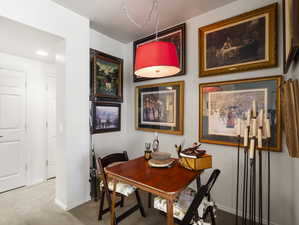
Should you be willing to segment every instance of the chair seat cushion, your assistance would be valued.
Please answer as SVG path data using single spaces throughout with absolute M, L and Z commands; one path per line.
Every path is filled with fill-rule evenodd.
M 116 193 L 118 193 L 128 197 L 130 195 L 134 192 L 135 192 L 136 188 L 135 187 L 128 184 L 123 183 L 119 182 L 118 182 L 116 186 Z M 108 182 L 108 186 L 110 191 L 113 191 L 113 182 L 109 181 L 111 182 Z M 103 180 L 101 183 L 101 190 L 104 187 Z
M 181 193 L 175 201 L 174 200 L 173 213 L 174 217 L 180 220 L 183 220 L 184 216 L 186 215 L 187 211 L 191 204 L 196 194 L 196 191 L 189 187 L 182 191 Z M 154 208 L 155 208 L 166 213 L 167 213 L 167 200 L 160 197 L 155 197 L 154 202 Z M 208 197 L 205 197 L 199 207 L 198 210 L 199 217 L 202 218 L 205 211 L 207 207 L 215 203 L 209 202 L 207 198 Z M 196 223 L 193 224 L 201 224 L 200 222 Z M 207 224 L 209 223 L 203 223 L 202 221 L 202 224 Z

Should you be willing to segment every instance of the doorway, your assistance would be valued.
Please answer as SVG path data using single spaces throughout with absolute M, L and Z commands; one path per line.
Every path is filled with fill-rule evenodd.
M 56 91 L 57 76 L 64 76 L 63 71 L 61 69 L 61 55 L 64 51 L 64 39 L 13 21 L 0 17 L 1 29 L 6 30 L 0 37 L 0 193 L 27 186 L 35 185 L 56 177 L 56 152 L 57 148 L 56 135 L 56 127 L 57 96 Z M 56 58 L 59 51 L 59 60 Z

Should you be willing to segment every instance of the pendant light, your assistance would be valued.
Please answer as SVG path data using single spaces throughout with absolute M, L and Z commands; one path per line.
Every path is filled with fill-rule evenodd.
M 155 8 L 157 12 L 156 25 L 156 39 L 155 41 L 138 46 L 136 50 L 135 61 L 135 74 L 140 77 L 153 78 L 157 78 L 171 76 L 177 74 L 180 70 L 180 66 L 177 54 L 176 47 L 173 43 L 169 42 L 161 41 L 158 40 L 159 15 L 159 7 L 158 0 L 154 0 L 150 13 L 147 19 L 144 23 L 144 25 L 149 22 Z M 127 9 L 124 4 L 125 11 L 128 17 L 131 21 L 140 28 L 141 26 L 133 20 L 129 14 Z

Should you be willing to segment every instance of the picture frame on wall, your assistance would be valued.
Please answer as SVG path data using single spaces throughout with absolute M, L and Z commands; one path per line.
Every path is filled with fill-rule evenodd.
M 136 87 L 135 93 L 135 122 L 136 130 L 146 131 L 153 132 L 165 133 L 177 135 L 183 135 L 184 131 L 184 81 L 173 82 L 156 84 L 145 85 Z
M 237 135 L 237 119 L 245 120 L 247 117 L 247 112 L 251 109 L 253 100 L 255 100 L 257 104 L 257 109 L 258 113 L 262 109 L 266 112 L 270 120 L 271 130 L 270 150 L 275 151 L 281 151 L 281 131 L 282 127 L 281 114 L 281 107 L 280 103 L 281 93 L 280 89 L 282 82 L 282 76 L 271 76 L 273 77 L 268 77 L 249 79 L 229 81 L 209 83 L 204 83 L 199 85 L 200 97 L 199 120 L 199 142 L 232 146 L 237 146 L 238 142 Z
M 284 49 L 283 57 L 284 63 L 284 74 L 288 73 L 289 68 L 291 64 L 298 52 L 299 48 L 299 2 L 296 0 L 283 0 L 282 5 L 283 3 L 283 37 L 284 45 L 283 43 Z
M 91 97 L 90 95 L 91 100 L 104 101 L 119 102 L 123 102 L 123 59 L 113 56 L 107 54 L 90 48 L 90 67 L 91 77 L 90 81 L 91 87 Z
M 117 103 L 96 102 L 92 102 L 92 132 L 93 134 L 100 133 L 104 133 L 117 131 L 121 131 L 121 104 Z
M 200 70 L 199 76 L 201 77 L 224 74 L 243 71 L 253 70 L 277 66 L 277 12 L 278 4 L 277 3 L 234 17 L 209 25 L 199 28 L 199 60 Z
M 158 40 L 160 41 L 164 41 L 173 43 L 176 47 L 180 65 L 180 72 L 172 76 L 176 76 L 185 75 L 186 71 L 186 54 L 185 50 L 186 40 L 186 24 L 184 23 L 174 27 L 158 32 Z M 155 41 L 156 41 L 156 34 L 154 34 L 136 41 L 134 41 L 133 46 L 133 57 L 134 61 L 133 66 L 133 70 L 134 72 L 135 65 L 135 61 L 136 51 L 137 47 L 141 46 L 141 45 Z M 158 79 L 156 78 L 146 78 L 138 76 L 135 74 L 133 74 L 133 81 L 136 82 L 151 80 L 154 79 Z

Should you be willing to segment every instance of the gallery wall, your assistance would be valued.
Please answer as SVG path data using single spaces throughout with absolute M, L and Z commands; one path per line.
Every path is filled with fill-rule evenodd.
M 128 129 L 126 136 L 126 148 L 128 149 L 130 157 L 134 157 L 142 155 L 144 150 L 144 143 L 153 140 L 153 133 L 148 132 L 136 131 L 134 125 L 134 94 L 135 86 L 147 84 L 174 81 L 185 80 L 185 127 L 184 136 L 179 136 L 163 134 L 159 134 L 160 144 L 160 150 L 170 152 L 175 156 L 174 144 L 179 144 L 184 138 L 187 145 L 191 145 L 194 141 L 198 141 L 199 105 L 199 90 L 198 86 L 200 83 L 241 79 L 278 75 L 282 75 L 282 28 L 281 3 L 279 6 L 279 44 L 278 48 L 279 54 L 279 66 L 275 68 L 252 71 L 247 72 L 201 78 L 198 77 L 198 28 L 249 11 L 259 8 L 272 3 L 277 2 L 272 0 L 239 0 L 230 4 L 186 21 L 187 27 L 186 39 L 187 45 L 186 55 L 187 59 L 187 72 L 185 76 L 181 76 L 145 82 L 132 83 L 132 43 L 128 44 L 124 53 L 124 57 L 128 66 L 125 75 L 130 82 L 126 88 L 130 95 L 125 98 L 125 103 L 131 108 L 125 118 Z M 284 138 L 283 136 L 283 145 L 281 153 L 272 153 L 271 157 L 272 165 L 272 179 L 271 183 L 272 193 L 271 210 L 272 214 L 271 218 L 272 224 L 283 225 L 293 225 L 299 223 L 294 223 L 296 212 L 293 207 L 296 207 L 298 213 L 298 203 L 294 202 L 294 197 L 299 195 L 293 191 L 298 189 L 299 182 L 295 175 L 295 167 L 298 171 L 299 164 L 298 160 L 294 160 L 289 157 Z M 202 147 L 207 150 L 209 154 L 213 155 L 213 167 L 221 170 L 221 175 L 214 189 L 213 196 L 220 208 L 234 214 L 235 210 L 236 166 L 237 153 L 235 148 L 226 146 L 207 144 L 203 144 Z M 203 177 L 206 178 L 212 171 L 206 171 Z M 266 210 L 266 204 L 264 204 L 264 213 Z M 264 193 L 266 193 L 266 188 L 264 185 Z

